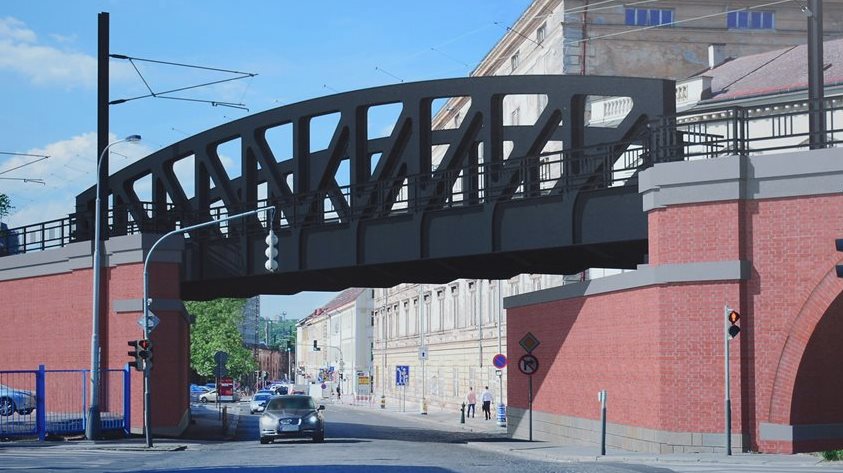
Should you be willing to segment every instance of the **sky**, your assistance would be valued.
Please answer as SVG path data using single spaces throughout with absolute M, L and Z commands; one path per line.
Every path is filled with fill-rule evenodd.
M 0 102 L 5 113 L 0 114 L 0 152 L 37 155 L 31 156 L 0 154 L 0 183 L 0 192 L 10 196 L 14 210 L 4 221 L 12 227 L 65 217 L 74 210 L 75 195 L 94 185 L 96 158 L 96 88 L 97 16 L 100 11 L 110 13 L 110 52 L 136 58 L 238 71 L 257 75 L 178 93 L 171 97 L 241 104 L 247 109 L 150 97 L 110 106 L 110 142 L 135 133 L 143 136 L 140 142 L 113 145 L 109 163 L 111 173 L 161 148 L 218 125 L 262 111 L 316 97 L 394 83 L 467 76 L 529 4 L 530 0 L 506 0 L 321 2 L 189 0 L 104 1 L 28 0 L 4 0 L 0 12 Z M 237 77 L 233 74 L 147 62 L 111 59 L 109 99 L 128 99 L 148 94 L 144 80 L 155 93 Z M 262 315 L 288 313 L 287 317 L 301 318 L 329 301 L 337 293 L 304 293 L 293 296 L 268 296 L 261 299 Z M 235 170 L 240 156 L 223 156 L 226 167 Z M 31 164 L 41 155 L 50 157 Z M 389 122 L 372 125 L 388 128 Z M 24 180 L 42 179 L 44 184 Z

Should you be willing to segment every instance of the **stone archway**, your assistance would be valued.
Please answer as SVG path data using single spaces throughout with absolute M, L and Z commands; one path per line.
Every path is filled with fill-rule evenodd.
M 843 280 L 837 278 L 832 266 L 813 290 L 788 328 L 787 337 L 776 368 L 768 410 L 761 426 L 761 443 L 775 442 L 778 446 L 774 449 L 795 452 L 843 447 L 843 405 L 839 401 L 839 395 L 843 390 L 843 365 L 839 361 L 843 352 L 843 346 L 840 342 L 843 337 Z

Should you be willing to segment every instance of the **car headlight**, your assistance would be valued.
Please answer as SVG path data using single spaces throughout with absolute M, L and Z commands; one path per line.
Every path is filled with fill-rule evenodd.
M 313 424 L 317 423 L 318 419 L 319 418 L 315 415 L 312 415 L 307 418 L 307 422 Z
M 275 422 L 276 422 L 273 418 L 264 416 L 260 417 L 260 422 L 261 428 L 265 428 L 270 429 L 275 427 Z

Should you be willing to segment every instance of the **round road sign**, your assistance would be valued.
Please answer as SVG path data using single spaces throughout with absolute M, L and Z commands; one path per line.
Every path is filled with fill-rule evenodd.
M 532 355 L 528 354 L 521 357 L 518 365 L 521 372 L 527 375 L 532 375 L 538 370 L 539 364 L 538 359 Z
M 323 389 L 323 390 L 327 388 L 327 385 L 324 383 L 321 384 L 321 389 Z
M 495 367 L 499 369 L 503 369 L 507 364 L 507 359 L 505 355 L 501 354 L 496 354 L 493 358 L 492 362 Z

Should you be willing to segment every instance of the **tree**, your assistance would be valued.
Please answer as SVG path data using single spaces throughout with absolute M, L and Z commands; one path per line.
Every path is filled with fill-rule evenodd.
M 6 194 L 0 193 L 0 220 L 4 217 L 9 215 L 10 211 L 14 208 L 11 204 L 11 200 L 9 198 Z
M 240 299 L 218 299 L 210 301 L 185 303 L 187 310 L 194 318 L 191 330 L 191 343 L 190 347 L 191 367 L 199 374 L 205 376 L 212 376 L 215 365 L 214 354 L 219 351 L 226 351 L 229 356 L 227 364 L 229 376 L 236 378 L 251 374 L 257 367 L 252 351 L 248 350 L 244 345 L 243 337 L 238 328 L 243 320 L 243 308 L 246 300 Z

